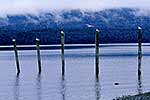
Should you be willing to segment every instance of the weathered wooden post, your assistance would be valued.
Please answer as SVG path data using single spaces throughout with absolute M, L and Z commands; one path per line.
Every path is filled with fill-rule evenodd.
M 39 43 L 40 45 L 40 39 L 36 38 L 36 43 L 37 55 L 38 62 L 39 74 L 41 74 L 41 63 L 40 52 L 40 48 Z
M 19 64 L 18 53 L 16 43 L 16 39 L 12 39 L 12 40 L 14 47 L 15 56 L 17 69 L 17 76 L 20 72 L 20 68 Z
M 64 51 L 64 45 L 65 41 L 64 37 L 64 33 L 65 32 L 61 31 L 61 53 L 62 65 L 62 74 L 64 77 L 65 71 L 65 64 Z
M 96 72 L 96 76 L 98 79 L 99 73 L 99 34 L 100 32 L 97 28 L 96 31 L 95 40 L 96 48 L 95 46 L 96 50 L 95 58 Z
M 141 76 L 141 65 L 142 51 L 142 28 L 140 27 L 138 27 L 138 76 Z

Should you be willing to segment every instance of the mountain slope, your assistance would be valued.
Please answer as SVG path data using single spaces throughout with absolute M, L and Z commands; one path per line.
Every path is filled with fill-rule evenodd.
M 11 40 L 12 38 L 16 38 L 18 42 L 18 44 L 35 44 L 35 38 L 37 37 L 41 39 L 41 43 L 44 44 L 59 44 L 60 42 L 60 30 L 62 29 L 65 31 L 66 35 L 66 43 L 94 43 L 95 31 L 94 33 L 95 28 L 99 28 L 101 30 L 100 41 L 102 43 L 120 43 L 137 42 L 137 26 L 139 26 L 140 25 L 143 29 L 143 42 L 150 42 L 150 36 L 149 32 L 150 22 L 150 16 L 139 15 L 139 9 L 119 8 L 121 9 L 108 9 L 100 11 L 94 11 L 96 12 L 91 11 L 73 10 L 66 10 L 59 12 L 48 12 L 42 13 L 37 16 L 27 14 L 25 15 L 16 15 L 12 16 L 10 15 L 6 17 L 8 18 L 0 18 L 0 45 L 9 45 L 11 44 Z

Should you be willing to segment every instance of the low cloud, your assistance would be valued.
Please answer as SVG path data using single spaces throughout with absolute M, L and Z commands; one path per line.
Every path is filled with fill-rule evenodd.
M 142 12 L 143 11 L 149 11 L 148 9 L 150 9 L 150 0 L 73 0 L 75 1 L 71 0 L 0 0 L 0 16 L 14 15 L 19 14 L 39 14 L 40 12 L 47 11 L 56 11 L 72 9 L 76 9 L 89 10 L 94 11 L 106 9 L 115 8 L 119 8 L 124 7 L 130 8 L 147 9 L 141 11 L 141 13 L 145 14 L 145 12 Z

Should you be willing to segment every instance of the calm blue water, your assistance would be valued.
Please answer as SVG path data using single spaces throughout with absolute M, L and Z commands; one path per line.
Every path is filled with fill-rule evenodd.
M 123 95 L 128 95 L 137 94 L 141 92 L 145 92 L 150 91 L 150 74 L 149 76 L 150 68 L 149 64 L 150 60 L 150 47 L 146 46 L 143 47 L 142 70 L 142 77 L 141 84 L 139 84 L 137 73 L 137 46 L 108 46 L 100 48 L 100 75 L 99 80 L 95 80 L 95 48 L 69 49 L 65 50 L 66 72 L 65 79 L 62 79 L 61 74 L 61 61 L 60 50 L 41 50 L 42 68 L 42 73 L 40 77 L 38 74 L 36 54 L 36 51 L 32 50 L 24 51 L 19 51 L 19 56 L 21 69 L 21 73 L 17 78 L 16 71 L 15 60 L 13 51 L 0 51 L 0 94 L 0 100 L 111 100 L 115 97 L 119 97 Z M 120 85 L 113 85 L 117 82 Z

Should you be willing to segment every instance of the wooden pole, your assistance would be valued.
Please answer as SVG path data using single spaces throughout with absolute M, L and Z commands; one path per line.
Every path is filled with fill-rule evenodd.
M 40 41 L 37 37 L 36 40 L 36 44 L 37 54 L 38 64 L 39 74 L 41 74 L 41 63 L 40 52 L 40 48 L 39 43 L 40 45 Z
M 98 79 L 99 73 L 99 34 L 100 32 L 97 28 L 96 31 L 95 39 L 96 49 L 95 59 L 96 69 L 96 76 Z
M 142 51 L 142 28 L 140 27 L 138 27 L 138 76 L 141 76 L 141 65 Z
M 64 37 L 64 33 L 65 32 L 61 31 L 61 53 L 62 65 L 62 74 L 64 77 L 65 71 L 65 64 L 64 51 L 64 44 L 65 42 Z
M 12 39 L 13 45 L 14 45 L 14 49 L 16 61 L 17 71 L 17 76 L 20 72 L 19 61 L 18 57 L 18 53 L 16 43 L 16 39 Z

